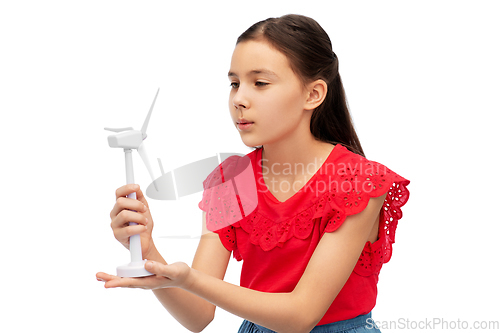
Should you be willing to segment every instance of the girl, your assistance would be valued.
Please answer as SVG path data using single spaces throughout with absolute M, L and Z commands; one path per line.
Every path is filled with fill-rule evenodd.
M 245 145 L 256 148 L 246 156 L 255 186 L 229 187 L 229 174 L 243 164 L 241 159 L 227 159 L 204 182 L 205 190 L 199 206 L 203 211 L 204 231 L 191 267 L 184 263 L 168 264 L 158 252 L 151 237 L 153 222 L 146 199 L 137 185 L 126 185 L 116 191 L 117 200 L 111 214 L 113 232 L 118 241 L 128 248 L 128 236 L 141 233 L 143 257 L 147 259 L 146 269 L 156 275 L 143 278 L 120 278 L 99 272 L 96 277 L 105 283 L 105 288 L 124 287 L 151 289 L 162 304 L 180 323 L 193 332 L 200 332 L 212 321 L 216 305 L 245 319 L 239 332 L 379 332 L 370 316 L 376 300 L 378 275 L 382 264 L 390 260 L 397 222 L 402 216 L 400 208 L 408 201 L 407 180 L 380 164 L 366 159 L 350 118 L 338 69 L 338 61 L 328 36 L 314 20 L 297 14 L 259 21 L 239 37 L 233 54 L 228 75 L 231 87 L 229 106 L 232 119 Z M 240 287 L 223 281 L 231 252 L 237 260 L 243 260 Z M 252 206 L 252 189 L 256 190 L 256 208 Z M 125 198 L 131 192 L 137 192 L 137 200 Z M 231 221 L 226 214 L 237 210 Z M 137 222 L 138 226 L 129 226 L 128 221 Z

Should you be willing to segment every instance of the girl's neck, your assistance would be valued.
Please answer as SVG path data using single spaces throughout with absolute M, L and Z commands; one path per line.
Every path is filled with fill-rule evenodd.
M 332 144 L 316 140 L 311 134 L 311 137 L 294 143 L 281 142 L 270 144 L 264 144 L 262 154 L 262 162 L 265 170 L 276 176 L 286 174 L 292 167 L 292 170 L 303 170 L 307 173 L 315 173 L 323 163 L 329 155 L 334 147 Z

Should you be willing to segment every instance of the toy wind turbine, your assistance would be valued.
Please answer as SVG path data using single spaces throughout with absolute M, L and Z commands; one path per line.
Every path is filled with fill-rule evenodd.
M 132 149 L 136 149 L 141 157 L 153 181 L 154 186 L 156 187 L 155 177 L 147 156 L 145 146 L 143 141 L 147 136 L 146 132 L 151 115 L 159 90 L 158 90 L 143 125 L 140 131 L 130 127 L 124 128 L 105 128 L 105 130 L 111 131 L 117 133 L 108 136 L 108 142 L 110 147 L 115 148 L 124 148 L 125 157 L 126 179 L 127 184 L 134 184 L 134 179 L 132 153 Z M 142 255 L 140 235 L 134 235 L 130 237 L 130 246 L 131 262 L 127 265 L 117 267 L 117 275 L 121 277 L 139 277 L 153 275 L 144 268 L 145 260 L 143 260 Z M 135 192 L 126 197 L 136 199 Z M 130 225 L 136 225 L 136 223 L 130 222 Z

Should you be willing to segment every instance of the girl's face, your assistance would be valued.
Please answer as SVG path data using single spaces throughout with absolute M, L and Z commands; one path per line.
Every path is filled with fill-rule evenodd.
M 231 90 L 229 98 L 229 107 L 232 119 L 245 145 L 252 147 L 280 142 L 287 142 L 293 144 L 302 138 L 306 130 L 309 134 L 310 112 L 306 112 L 304 108 L 308 95 L 301 82 L 292 70 L 285 55 L 273 48 L 263 41 L 247 41 L 237 44 L 234 51 L 228 76 L 231 83 Z

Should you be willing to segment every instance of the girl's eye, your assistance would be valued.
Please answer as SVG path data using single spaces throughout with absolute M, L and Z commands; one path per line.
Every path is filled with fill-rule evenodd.
M 239 87 L 239 83 L 235 82 L 231 82 L 230 85 L 231 88 L 236 89 Z
M 261 87 L 267 86 L 269 83 L 265 82 L 257 81 L 255 84 L 256 86 Z

